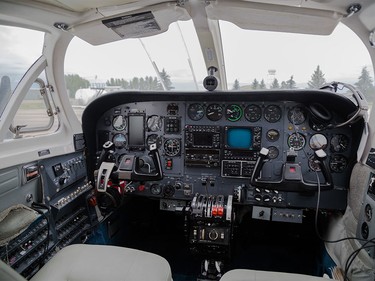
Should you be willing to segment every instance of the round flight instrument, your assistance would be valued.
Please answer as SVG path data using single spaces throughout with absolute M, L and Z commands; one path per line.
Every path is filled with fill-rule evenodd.
M 300 106 L 296 106 L 294 107 L 288 111 L 288 118 L 291 123 L 297 125 L 302 124 L 306 119 L 306 113 L 303 107 Z
M 198 103 L 193 103 L 195 104 L 190 104 L 188 108 L 188 115 L 191 120 L 196 121 L 197 121 L 203 118 L 204 116 L 204 109 L 203 105 Z
M 231 104 L 226 107 L 226 111 L 225 112 L 226 118 L 228 121 L 235 122 L 241 119 L 241 118 L 243 114 L 243 110 L 241 106 L 236 104 Z
M 167 139 L 164 144 L 164 151 L 166 156 L 170 156 L 172 157 L 177 155 L 180 153 L 181 149 L 180 139 Z
M 162 138 L 160 137 L 156 134 L 152 134 L 148 136 L 146 141 L 147 145 L 148 148 L 151 144 L 156 144 L 157 148 L 161 148 L 160 147 L 162 143 Z
M 207 106 L 206 111 L 206 115 L 209 120 L 213 121 L 217 121 L 221 119 L 223 115 L 223 107 L 218 104 L 211 104 Z
M 348 163 L 346 157 L 342 155 L 336 154 L 338 155 L 332 155 L 329 162 L 330 169 L 334 172 L 339 173 L 343 173 L 346 168 Z
M 324 149 L 327 147 L 328 141 L 326 137 L 322 134 L 313 134 L 315 135 L 311 136 L 309 143 L 310 147 L 314 150 Z
M 274 129 L 271 129 L 267 131 L 266 136 L 266 137 L 268 140 L 273 142 L 278 140 L 280 136 L 280 134 L 278 130 Z
M 276 105 L 269 105 L 265 108 L 264 113 L 264 117 L 268 122 L 273 123 L 274 123 L 280 120 L 282 116 L 282 111 L 280 107 Z
M 345 135 L 341 134 L 337 134 L 333 136 L 330 143 L 330 147 L 333 152 L 343 152 L 347 150 L 349 146 L 349 138 Z
M 269 152 L 268 154 L 268 158 L 270 159 L 274 159 L 278 157 L 279 156 L 279 152 L 278 148 L 274 147 L 276 146 L 271 146 L 269 147 L 268 148 Z
M 305 139 L 304 135 L 303 135 L 299 133 L 292 133 L 288 138 L 287 142 L 289 147 L 294 148 L 294 150 L 300 150 L 304 147 L 306 143 L 306 139 Z
M 120 115 L 116 116 L 115 116 L 112 121 L 112 125 L 115 130 L 120 131 L 124 130 L 126 127 L 126 118 L 124 116 Z
M 127 140 L 125 135 L 120 133 L 113 135 L 112 141 L 116 148 L 122 148 L 126 146 L 126 144 Z
M 320 163 L 315 156 L 316 155 L 312 155 L 308 160 L 308 164 L 310 169 L 313 171 L 320 172 L 321 170 Z
M 261 110 L 260 106 L 254 104 L 250 104 L 252 105 L 249 105 L 245 108 L 244 115 L 247 121 L 248 120 L 250 122 L 255 122 L 259 120 L 260 120 L 262 114 L 262 110 Z
M 169 105 L 168 103 L 167 110 L 167 114 L 170 115 L 177 115 L 179 110 L 179 108 L 178 104 L 174 103 L 170 103 Z
M 158 184 L 153 184 L 152 186 L 151 184 L 150 190 L 153 195 L 160 195 L 162 191 L 162 187 Z
M 160 116 L 156 115 L 151 115 L 153 116 L 148 117 L 147 122 L 147 127 L 150 131 L 155 132 L 160 130 L 162 126 L 162 118 Z

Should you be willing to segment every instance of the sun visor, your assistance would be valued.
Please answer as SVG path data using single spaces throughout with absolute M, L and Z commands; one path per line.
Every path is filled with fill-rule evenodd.
M 190 18 L 186 10 L 175 5 L 167 4 L 161 4 L 128 13 L 99 19 L 72 27 L 69 31 L 78 37 L 93 45 L 98 45 L 129 38 L 140 38 L 162 33 L 168 30 L 170 24 L 179 20 L 189 20 Z
M 206 11 L 209 18 L 215 20 L 223 20 L 231 22 L 244 29 L 284 32 L 310 34 L 323 35 L 327 35 L 331 34 L 343 16 L 336 12 L 298 7 L 260 3 L 241 1 L 217 1 L 207 6 Z

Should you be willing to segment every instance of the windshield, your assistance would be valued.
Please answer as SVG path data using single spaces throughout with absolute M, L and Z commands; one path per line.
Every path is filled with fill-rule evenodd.
M 373 69 L 370 57 L 365 47 L 358 37 L 346 26 L 340 23 L 331 35 L 325 36 L 245 30 L 229 22 L 220 21 L 220 28 L 222 39 L 228 90 L 288 89 L 299 88 L 303 89 L 318 88 L 327 82 L 338 81 L 356 85 L 366 96 L 371 103 L 374 96 Z M 108 92 L 120 90 L 156 90 L 191 91 L 204 90 L 202 83 L 207 73 L 197 35 L 192 21 L 182 21 L 171 24 L 167 32 L 157 35 L 140 39 L 129 39 L 98 46 L 93 46 L 77 38 L 73 39 L 68 49 L 65 61 L 65 78 L 71 102 L 76 109 L 84 107 L 95 98 Z
M 81 104 L 86 104 L 93 97 L 112 90 L 173 90 L 178 91 L 203 89 L 202 84 L 206 72 L 196 33 L 192 21 L 172 23 L 167 32 L 154 36 L 138 39 L 129 39 L 98 46 L 93 46 L 77 38 L 73 39 L 68 49 L 65 62 L 65 75 L 70 98 Z M 77 83 L 71 83 L 72 78 Z M 196 81 L 197 77 L 201 81 Z
M 339 24 L 332 34 L 328 36 L 307 35 L 287 33 L 244 30 L 229 22 L 220 21 L 220 25 L 226 65 L 226 72 L 229 89 L 252 90 L 256 89 L 301 88 L 318 88 L 327 82 L 338 81 L 353 84 L 360 88 L 364 93 L 368 100 L 372 101 L 374 96 L 373 76 L 374 78 L 373 68 L 369 54 L 362 42 L 352 31 L 342 24 Z

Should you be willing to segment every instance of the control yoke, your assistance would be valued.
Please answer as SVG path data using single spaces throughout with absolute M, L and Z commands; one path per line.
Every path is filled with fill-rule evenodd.
M 147 156 L 139 157 L 135 155 L 124 155 L 121 160 L 118 167 L 115 166 L 115 163 L 102 161 L 100 165 L 99 171 L 97 177 L 97 181 L 96 186 L 98 192 L 106 192 L 107 186 L 110 179 L 122 180 L 139 181 L 146 181 L 161 180 L 163 177 L 163 173 L 161 167 L 161 162 L 160 157 L 155 143 L 149 146 L 150 152 Z M 109 153 L 108 147 L 103 146 L 103 150 L 105 155 Z M 105 159 L 105 156 L 102 157 Z
M 282 177 L 280 180 L 272 181 L 262 180 L 260 176 L 263 167 L 265 163 L 269 161 L 268 156 L 269 150 L 266 148 L 262 148 L 259 156 L 256 162 L 255 167 L 253 173 L 251 177 L 251 185 L 258 187 L 272 189 L 272 185 L 275 185 L 275 188 L 282 191 L 295 191 L 299 192 L 304 191 L 315 191 L 317 187 L 317 183 L 307 182 L 303 179 L 301 168 L 299 164 L 294 162 L 296 156 L 293 150 L 287 157 L 287 161 L 283 164 L 282 171 Z M 326 190 L 333 189 L 333 185 L 332 176 L 330 172 L 327 164 L 325 160 L 327 155 L 322 149 L 315 151 L 315 157 L 318 162 L 324 177 L 325 182 L 319 185 L 321 190 Z
M 118 171 L 118 178 L 124 180 L 140 181 L 144 181 L 161 180 L 163 177 L 163 173 L 161 167 L 161 163 L 160 156 L 156 144 L 151 144 L 149 148 L 150 150 L 149 157 L 138 157 L 134 155 L 124 155 L 119 165 Z

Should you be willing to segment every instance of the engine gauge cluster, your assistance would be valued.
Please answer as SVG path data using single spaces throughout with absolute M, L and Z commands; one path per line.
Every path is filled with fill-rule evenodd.
M 218 121 L 222 118 L 223 114 L 223 108 L 221 105 L 217 104 L 211 104 L 207 106 L 206 111 L 206 115 L 209 120 L 214 121 Z
M 241 106 L 237 104 L 231 104 L 226 107 L 225 112 L 226 119 L 231 122 L 235 122 L 240 120 L 242 118 L 243 114 L 243 110 Z
M 245 109 L 244 113 L 246 120 L 248 120 L 250 122 L 256 122 L 261 119 L 262 115 L 262 112 L 261 107 L 255 104 L 249 104 Z
M 271 123 L 275 123 L 279 121 L 281 119 L 282 115 L 282 111 L 280 107 L 276 105 L 268 105 L 264 110 L 264 116 L 265 120 Z

